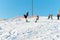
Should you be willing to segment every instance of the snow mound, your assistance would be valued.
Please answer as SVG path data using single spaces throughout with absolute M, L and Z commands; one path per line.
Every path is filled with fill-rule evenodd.
M 40 17 L 38 21 L 37 22 L 36 24 L 35 22 L 36 18 L 35 17 L 33 18 L 28 18 L 29 22 L 25 22 L 25 19 L 23 18 L 17 18 L 13 20 L 12 19 L 7 21 L 2 20 L 4 21 L 0 21 L 0 40 L 60 40 L 60 20 L 57 20 L 55 16 L 53 20 L 48 19 L 50 20 L 47 19 L 47 17 Z

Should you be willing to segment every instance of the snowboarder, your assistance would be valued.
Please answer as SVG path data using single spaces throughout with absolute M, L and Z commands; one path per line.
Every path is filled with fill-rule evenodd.
M 50 14 L 49 13 L 48 19 L 53 19 L 52 15 L 53 16 L 54 15 Z
M 60 14 L 60 12 L 57 16 L 58 21 L 59 20 Z
M 35 22 L 37 22 L 39 20 L 39 16 L 38 15 Z
M 28 21 L 27 16 L 28 18 L 28 11 L 25 15 L 24 13 L 24 17 L 26 20 L 27 23 Z

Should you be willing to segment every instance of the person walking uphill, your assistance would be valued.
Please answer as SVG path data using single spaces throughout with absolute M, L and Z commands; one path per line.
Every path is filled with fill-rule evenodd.
M 60 15 L 60 11 L 58 15 L 57 13 L 57 19 L 59 20 Z
M 26 22 L 28 22 L 28 19 L 27 18 L 29 13 L 27 12 L 28 13 L 24 14 L 24 18 L 26 19 Z
M 48 19 L 53 19 L 52 15 L 53 16 L 54 15 L 50 14 L 49 13 Z
M 39 16 L 37 16 L 35 23 L 39 20 Z

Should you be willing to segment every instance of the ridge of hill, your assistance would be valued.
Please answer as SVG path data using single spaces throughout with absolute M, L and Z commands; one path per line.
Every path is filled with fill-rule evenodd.
M 32 18 L 28 18 L 29 22 L 25 22 L 25 19 L 23 18 L 17 17 L 19 18 L 11 19 L 7 21 L 0 22 L 0 40 L 60 40 L 60 20 L 57 20 L 56 17 L 53 17 L 53 20 L 49 19 L 48 21 L 47 17 L 39 17 L 39 19 L 36 24 L 35 21 L 36 17 Z

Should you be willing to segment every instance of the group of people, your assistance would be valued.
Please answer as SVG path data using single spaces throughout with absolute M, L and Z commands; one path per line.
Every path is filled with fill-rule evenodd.
M 27 18 L 29 14 L 28 11 L 25 15 L 24 13 L 24 17 L 27 23 L 28 22 L 29 22 Z M 39 16 L 35 16 L 37 17 L 35 21 L 35 23 L 39 20 Z
M 24 13 L 24 17 L 27 23 L 28 22 L 29 22 L 27 18 L 29 14 L 29 13 L 28 11 L 25 15 Z M 48 17 L 48 19 L 53 19 L 53 15 L 51 14 L 49 14 Z M 37 17 L 35 21 L 36 23 L 39 19 L 39 16 L 35 16 Z M 60 13 L 58 15 L 57 13 L 57 18 L 59 21 Z
M 53 19 L 53 15 L 51 14 L 49 14 L 48 19 Z M 58 15 L 57 13 L 57 18 L 59 21 L 60 13 Z

